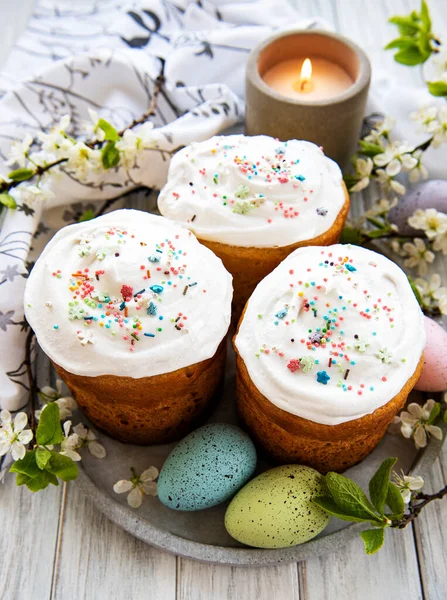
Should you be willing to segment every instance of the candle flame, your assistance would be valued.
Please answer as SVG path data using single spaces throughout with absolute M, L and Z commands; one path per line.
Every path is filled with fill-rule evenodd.
M 312 77 L 312 64 L 310 59 L 306 58 L 303 63 L 302 65 L 300 79 L 302 83 L 310 81 Z

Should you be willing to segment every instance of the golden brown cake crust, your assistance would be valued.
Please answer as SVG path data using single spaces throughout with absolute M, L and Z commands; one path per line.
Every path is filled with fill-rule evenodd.
M 233 300 L 233 321 L 237 322 L 248 299 L 259 282 L 279 265 L 288 255 L 299 247 L 312 246 L 328 246 L 338 242 L 348 214 L 350 205 L 349 193 L 344 183 L 345 202 L 331 228 L 317 237 L 286 246 L 264 247 L 250 247 L 234 246 L 212 241 L 204 240 L 199 237 L 199 241 L 213 251 L 222 261 L 227 270 L 233 275 L 233 285 L 234 289 Z
M 226 356 L 226 336 L 212 358 L 172 372 L 154 376 L 136 379 L 111 375 L 89 377 L 71 374 L 55 363 L 56 369 L 69 388 L 80 407 L 90 420 L 99 428 L 118 440 L 135 444 L 148 445 L 167 443 L 179 439 L 188 433 L 206 413 L 218 391 L 223 378 Z
M 386 404 L 364 417 L 333 426 L 321 424 L 308 420 L 282 410 L 268 400 L 255 386 L 252 382 L 243 359 L 237 355 L 237 370 L 236 391 L 239 414 L 253 438 L 264 449 L 270 457 L 282 464 L 297 463 L 310 466 L 323 473 L 330 471 L 341 472 L 363 460 L 375 447 L 385 434 L 388 426 L 394 417 L 404 406 L 408 395 L 418 380 L 423 364 L 422 356 L 414 373 L 398 394 Z

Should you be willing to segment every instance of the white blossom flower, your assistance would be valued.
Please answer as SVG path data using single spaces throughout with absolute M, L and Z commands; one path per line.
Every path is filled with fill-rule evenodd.
M 81 461 L 81 456 L 76 450 L 81 447 L 82 443 L 77 433 L 70 433 L 71 425 L 72 425 L 71 421 L 66 421 L 63 426 L 64 434 L 64 438 L 61 444 L 61 450 L 60 454 L 66 456 L 72 460 L 76 462 Z
M 394 481 L 400 492 L 403 500 L 405 504 L 409 503 L 412 497 L 412 492 L 421 490 L 424 485 L 424 481 L 422 477 L 418 476 L 413 476 L 405 475 L 402 470 L 400 475 L 394 472 L 393 477 Z
M 374 163 L 379 167 L 386 167 L 385 172 L 388 177 L 395 177 L 402 170 L 409 171 L 418 165 L 418 160 L 411 155 L 415 148 L 407 143 L 398 142 L 394 142 L 386 148 L 384 152 L 374 156 Z
M 439 251 L 443 253 L 444 256 L 447 255 L 447 231 L 444 231 L 436 236 L 433 241 L 433 248 L 435 251 Z
M 434 273 L 428 281 L 421 278 L 416 278 L 415 283 L 420 293 L 424 304 L 431 306 L 437 303 L 441 299 L 445 297 L 447 298 L 447 287 L 441 286 L 441 278 L 438 273 Z
M 447 295 L 443 295 L 445 296 L 440 297 L 437 302 L 437 306 L 439 310 L 442 315 L 447 315 Z
M 90 453 L 94 456 L 98 458 L 104 458 L 106 455 L 106 451 L 103 445 L 98 442 L 95 434 L 90 429 L 86 427 L 81 423 L 73 427 L 73 433 L 77 434 L 80 444 L 77 448 L 87 447 Z
M 447 107 L 441 107 L 438 111 L 437 127 L 433 132 L 433 139 L 431 144 L 435 149 L 447 142 Z
M 8 165 L 12 165 L 16 164 L 21 168 L 25 167 L 28 161 L 28 155 L 30 147 L 33 142 L 33 138 L 30 134 L 26 134 L 24 139 L 21 141 L 17 141 L 13 142 L 9 151 L 9 157 L 5 164 Z
M 142 503 L 144 495 L 157 496 L 157 484 L 155 480 L 157 479 L 159 473 L 157 467 L 151 466 L 140 475 L 137 475 L 133 469 L 131 469 L 132 475 L 131 480 L 121 480 L 114 484 L 113 489 L 118 494 L 130 492 L 127 498 L 128 505 L 134 508 L 139 508 Z
M 41 203 L 45 203 L 46 201 L 50 201 L 56 196 L 50 189 L 46 189 L 33 184 L 29 185 L 23 184 L 18 188 L 20 196 L 20 201 L 25 204 L 31 207 L 35 205 L 37 202 Z
M 388 138 L 390 132 L 395 124 L 395 120 L 389 116 L 385 116 L 385 118 L 375 126 L 375 128 L 364 138 L 366 142 L 375 143 L 380 143 L 382 137 Z
M 386 190 L 391 190 L 400 195 L 405 194 L 406 189 L 404 185 L 399 182 L 395 180 L 390 176 L 387 173 L 384 169 L 377 169 L 376 172 L 377 179 L 380 184 L 384 186 Z
M 408 242 L 404 243 L 402 247 L 408 257 L 408 258 L 404 260 L 404 266 L 411 268 L 417 268 L 418 275 L 423 276 L 427 274 L 428 268 L 428 264 L 433 262 L 435 258 L 435 254 L 427 248 L 425 242 L 420 238 L 414 238 L 413 243 Z
M 428 437 L 432 436 L 439 440 L 442 440 L 442 430 L 437 426 L 428 423 L 429 418 L 435 403 L 434 399 L 430 399 L 422 406 L 416 403 L 410 403 L 407 408 L 407 411 L 402 411 L 398 418 L 401 423 L 401 432 L 404 437 L 408 439 L 413 438 L 417 449 L 422 448 L 426 446 Z
M 419 149 L 414 151 L 412 155 L 417 162 L 415 166 L 410 169 L 409 176 L 409 181 L 414 184 L 420 180 L 424 180 L 428 178 L 428 171 L 422 162 L 423 155 L 423 151 Z
M 56 402 L 59 408 L 60 416 L 60 420 L 64 420 L 72 416 L 72 411 L 77 409 L 77 405 L 74 399 L 70 396 L 62 396 L 63 382 L 59 378 L 56 382 L 56 389 L 49 386 L 44 386 L 40 391 L 38 395 L 45 405 L 51 402 Z M 38 409 L 35 413 L 36 418 L 39 419 L 42 411 Z
M 48 153 L 56 158 L 65 157 L 68 150 L 72 147 L 75 142 L 66 132 L 66 130 L 70 123 L 70 115 L 65 115 L 60 120 L 59 124 L 52 127 L 49 133 L 39 132 L 37 136 L 41 142 L 41 148 L 43 151 Z
M 395 239 L 393 239 L 389 241 L 389 246 L 393 252 L 394 252 L 399 256 L 406 256 L 406 255 L 405 251 L 402 251 L 401 244 L 400 240 Z
M 138 154 L 144 147 L 142 138 L 137 135 L 132 129 L 126 129 L 119 141 L 116 142 L 116 148 L 120 151 L 122 164 L 126 170 L 133 169 L 136 165 L 136 159 Z
M 442 213 L 432 208 L 427 209 L 417 209 L 408 219 L 408 224 L 415 229 L 423 230 L 426 236 L 430 239 L 432 239 L 441 234 L 447 232 L 447 214 Z
M 410 118 L 420 124 L 422 131 L 432 134 L 436 130 L 438 126 L 437 115 L 438 117 L 438 110 L 436 106 L 424 106 L 417 111 L 410 114 Z
M 358 158 L 355 164 L 356 172 L 359 177 L 359 181 L 353 186 L 350 189 L 351 192 L 356 192 L 360 191 L 364 189 L 369 185 L 370 179 L 374 164 L 371 158 L 367 157 L 368 158 Z
M 384 198 L 378 200 L 371 208 L 364 213 L 365 218 L 374 218 L 378 216 L 384 216 L 394 207 L 398 204 L 398 200 L 396 196 L 390 201 Z
M 99 150 L 90 148 L 85 144 L 81 142 L 76 142 L 67 150 L 66 155 L 68 159 L 66 168 L 73 172 L 74 177 L 83 182 L 87 181 L 92 175 L 103 173 L 103 168 L 101 160 L 101 153 Z
M 433 70 L 430 77 L 431 80 L 442 81 L 447 81 L 447 46 L 443 45 L 438 48 L 438 52 L 433 55 L 430 62 L 431 66 Z
M 0 413 L 0 457 L 10 452 L 14 461 L 22 459 L 26 455 L 26 450 L 25 446 L 33 439 L 33 432 L 29 429 L 25 429 L 28 422 L 28 418 L 25 412 L 18 413 L 13 420 L 8 410 L 2 410 Z

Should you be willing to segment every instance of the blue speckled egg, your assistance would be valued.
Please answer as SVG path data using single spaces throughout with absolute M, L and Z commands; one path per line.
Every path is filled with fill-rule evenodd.
M 253 474 L 256 466 L 256 450 L 248 435 L 233 425 L 216 423 L 201 427 L 184 438 L 170 453 L 161 470 L 158 481 L 158 497 L 163 504 L 172 509 L 183 511 L 194 511 L 212 507 L 221 503 L 234 496 Z
M 389 213 L 388 217 L 391 223 L 397 224 L 400 234 L 407 235 L 420 235 L 422 231 L 413 229 L 408 223 L 408 218 L 418 209 L 427 210 L 425 209 L 433 208 L 442 213 L 447 213 L 447 181 L 443 180 L 431 180 L 420 183 L 409 190 L 394 208 Z

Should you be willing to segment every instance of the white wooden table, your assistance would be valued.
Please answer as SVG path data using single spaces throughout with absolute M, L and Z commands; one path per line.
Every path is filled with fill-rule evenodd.
M 277 600 L 389 600 L 445 600 L 447 596 L 447 501 L 432 503 L 413 526 L 399 532 L 388 531 L 385 547 L 376 555 L 368 557 L 364 554 L 361 539 L 355 540 L 338 553 L 287 566 L 259 569 L 247 569 L 205 565 L 166 554 L 141 543 L 107 520 L 77 488 L 75 483 L 33 495 L 25 489 L 15 487 L 13 476 L 0 489 L 0 600 L 47 600 L 115 599 L 188 600 Z M 334 25 L 336 30 L 352 38 L 366 50 L 375 68 L 383 67 L 402 80 L 409 81 L 418 74 L 393 62 L 391 54 L 382 49 L 395 33 L 386 22 L 391 14 L 405 14 L 419 6 L 419 0 L 293 0 L 304 16 L 322 16 Z M 11 0 L 0 0 L 0 21 L 8 36 L 2 36 L 0 62 L 5 58 L 6 43 L 12 43 L 15 32 L 23 26 L 10 7 Z M 447 0 L 428 0 L 437 33 L 447 41 Z M 442 459 L 436 461 L 426 486 L 429 491 L 442 487 L 447 481 L 447 444 Z M 15 0 L 23 16 L 33 0 Z

